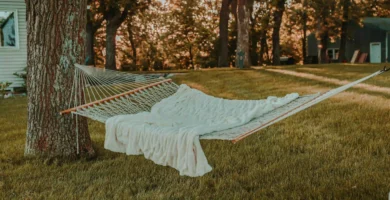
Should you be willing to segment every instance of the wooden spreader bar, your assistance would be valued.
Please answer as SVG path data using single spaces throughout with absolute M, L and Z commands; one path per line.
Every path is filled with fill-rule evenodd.
M 172 80 L 171 79 L 167 79 L 162 81 L 161 81 L 144 86 L 139 88 L 122 93 L 109 97 L 99 100 L 91 102 L 87 104 L 82 105 L 72 108 L 65 110 L 60 112 L 61 116 L 63 114 L 68 114 L 79 109 L 90 107 L 96 105 L 110 101 L 130 94 L 133 94 L 142 90 L 143 90 L 154 87 L 155 86 L 160 85 L 163 83 L 172 82 Z

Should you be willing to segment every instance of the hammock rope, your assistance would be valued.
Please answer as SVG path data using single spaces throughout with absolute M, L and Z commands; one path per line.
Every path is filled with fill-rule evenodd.
M 59 113 L 84 116 L 100 122 L 104 123 L 111 117 L 119 115 L 137 114 L 138 112 L 150 111 L 155 104 L 172 95 L 180 88 L 170 79 L 166 79 L 157 75 L 141 75 L 80 65 L 76 64 L 72 89 L 72 96 L 67 109 Z M 286 118 L 310 107 L 372 77 L 376 76 L 389 70 L 385 68 L 363 78 L 327 92 L 301 96 L 289 103 L 259 117 L 242 126 L 207 134 L 200 137 L 202 139 L 219 139 L 230 140 L 235 143 L 265 128 Z

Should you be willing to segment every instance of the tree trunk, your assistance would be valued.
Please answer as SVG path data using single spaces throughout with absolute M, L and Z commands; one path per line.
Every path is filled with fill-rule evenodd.
M 105 68 L 107 69 L 114 70 L 118 69 L 116 67 L 116 33 L 118 28 L 116 25 L 107 23 L 106 30 L 106 61 Z
M 95 22 L 93 13 L 88 8 L 87 12 L 87 16 L 86 35 L 86 53 L 85 64 L 88 65 L 94 65 L 95 67 L 95 58 L 94 45 L 95 35 L 98 29 L 99 27 L 100 29 L 103 20 L 101 19 L 96 21 Z M 88 2 L 89 4 L 91 3 L 89 2 Z
M 238 0 L 232 0 L 231 4 L 230 8 L 231 6 L 230 10 L 231 14 L 233 14 L 235 21 L 236 22 L 238 23 L 238 17 L 237 10 L 238 4 L 237 6 L 238 1 L 237 3 Z
M 132 27 L 129 23 L 128 26 L 127 30 L 129 35 L 129 39 L 132 50 L 132 58 L 134 67 L 136 66 L 137 60 L 137 56 L 136 45 L 134 39 L 134 35 L 132 29 Z
M 325 4 L 321 11 L 321 16 L 319 19 L 320 21 L 318 29 L 319 29 L 320 39 L 320 47 L 321 47 L 320 51 L 319 62 L 320 64 L 324 64 L 329 63 L 329 59 L 327 53 L 327 47 L 329 36 L 328 24 L 327 19 L 329 15 L 329 10 L 331 9 L 328 5 L 330 4 Z
M 218 66 L 221 67 L 227 67 L 229 66 L 228 55 L 228 34 L 229 14 L 229 6 L 231 2 L 231 0 L 222 0 L 222 5 L 220 13 L 219 30 L 220 35 L 219 40 L 220 44 Z
M 255 17 L 252 17 L 252 14 L 250 14 L 250 44 L 250 60 L 251 64 L 257 66 L 258 64 L 258 55 L 257 48 L 259 40 L 259 33 L 255 28 L 257 20 Z M 251 6 L 250 9 L 250 13 L 254 13 L 253 12 L 253 6 Z
M 92 22 L 88 22 L 87 24 L 86 31 L 86 63 L 84 64 L 89 65 L 95 65 L 95 60 L 94 45 L 94 41 L 96 30 L 93 25 Z
M 303 6 L 302 23 L 302 30 L 303 34 L 302 43 L 302 59 L 304 64 L 306 64 L 307 50 L 307 24 L 308 16 L 306 8 L 307 10 L 307 0 L 304 0 L 303 2 Z
M 259 63 L 259 58 L 257 48 L 259 40 L 258 35 L 258 33 L 256 31 L 254 26 L 252 24 L 251 29 L 251 41 L 250 56 L 250 60 L 251 64 L 257 66 Z
M 285 9 L 285 1 L 287 0 L 277 0 L 276 6 L 276 10 L 274 12 L 273 16 L 274 20 L 274 24 L 272 36 L 273 50 L 272 48 L 273 61 L 273 65 L 280 65 L 280 28 L 282 21 L 283 14 Z
M 116 37 L 117 31 L 118 29 L 126 18 L 128 14 L 129 8 L 130 10 L 131 0 L 124 8 L 124 9 L 121 13 L 120 8 L 112 5 L 111 4 L 104 14 L 104 19 L 105 19 L 107 23 L 106 28 L 106 61 L 105 68 L 107 69 L 116 70 Z
M 261 22 L 262 22 L 262 29 L 260 32 L 260 41 L 259 64 L 264 64 L 265 62 L 264 57 L 266 56 L 268 59 L 267 63 L 268 61 L 269 63 L 268 52 L 267 35 L 268 28 L 270 19 L 270 11 L 268 11 L 266 15 L 263 18 Z M 267 6 L 268 8 L 268 5 Z
M 193 70 L 194 69 L 195 70 L 193 58 L 192 47 L 192 45 L 190 45 L 189 48 L 189 53 L 190 63 L 189 63 Z
M 95 155 L 88 131 L 88 127 L 86 119 L 82 117 L 75 118 L 70 115 L 60 116 L 58 112 L 68 108 L 71 95 L 71 90 L 74 76 L 74 63 L 83 63 L 85 48 L 86 8 L 86 0 L 69 0 L 65 2 L 48 0 L 31 0 L 26 2 L 27 6 L 27 14 L 28 66 L 27 84 L 28 92 L 28 118 L 25 151 L 25 156 L 34 156 L 59 157 L 76 158 L 80 155 L 90 157 Z M 49 11 L 59 11 L 57 12 L 47 12 Z
M 339 62 L 342 62 L 347 59 L 346 58 L 345 55 L 347 38 L 348 24 L 349 20 L 348 17 L 350 4 L 350 0 L 343 0 L 343 15 L 341 31 L 340 43 L 339 56 L 338 58 Z
M 249 38 L 249 34 L 250 28 L 249 24 L 250 18 L 250 11 L 249 6 L 251 0 L 238 0 L 237 2 L 238 22 L 237 26 L 238 26 L 237 50 L 237 53 L 242 52 L 244 52 L 244 68 L 249 68 L 251 65 L 250 60 L 250 56 L 249 45 L 250 47 Z M 236 59 L 236 67 L 239 67 L 238 59 Z
M 267 35 L 266 37 L 267 32 L 266 30 L 262 30 L 261 35 L 260 45 L 259 60 L 259 64 L 263 64 L 265 63 L 264 58 L 265 51 L 267 47 Z
M 326 30 L 324 30 L 321 36 L 320 41 L 320 47 L 321 45 L 320 54 L 320 62 L 318 63 L 323 64 L 329 63 L 329 58 L 327 54 L 327 44 L 329 36 L 328 31 Z
M 230 5 L 230 14 L 234 15 L 233 16 L 234 21 L 231 24 L 231 28 L 228 34 L 229 34 L 230 38 L 228 41 L 228 47 L 229 49 L 228 54 L 228 58 L 229 66 L 234 65 L 235 65 L 236 59 L 237 44 L 238 32 L 237 28 L 238 30 L 237 24 L 238 24 L 237 5 L 237 0 L 232 0 L 231 4 Z

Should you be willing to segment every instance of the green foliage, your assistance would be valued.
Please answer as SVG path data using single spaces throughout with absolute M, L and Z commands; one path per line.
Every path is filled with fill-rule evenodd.
M 26 86 L 27 80 L 27 67 L 25 67 L 22 72 L 15 72 L 13 75 L 19 78 L 23 79 L 24 83 L 22 84 L 22 88 L 18 88 L 22 91 L 20 92 L 26 92 L 27 90 L 27 84 Z
M 118 38 L 116 56 L 119 63 L 128 70 L 153 70 L 173 68 L 181 69 L 197 67 L 215 67 L 218 59 L 218 39 L 219 13 L 221 6 L 221 1 L 195 0 L 173 0 L 167 1 L 151 0 L 149 1 L 137 1 L 139 6 L 130 7 L 128 17 L 117 32 Z M 288 0 L 286 4 L 286 10 L 283 17 L 280 33 L 281 43 L 281 55 L 287 54 L 298 60 L 302 60 L 303 48 L 303 27 L 306 26 L 306 35 L 316 32 L 318 38 L 326 34 L 333 40 L 340 37 L 342 18 L 342 0 Z M 251 12 L 250 30 L 251 56 L 253 64 L 269 64 L 272 59 L 272 40 L 271 36 L 274 24 L 273 14 L 276 0 L 255 0 Z M 352 2 L 348 20 L 360 23 L 363 17 L 377 16 L 381 17 L 390 16 L 390 7 L 386 4 L 386 0 L 360 0 Z M 237 44 L 237 31 L 234 8 L 232 6 L 229 24 L 229 40 L 228 48 L 230 64 L 235 62 L 235 52 Z M 104 34 L 106 22 L 103 21 L 102 26 L 97 32 L 96 43 L 95 47 L 98 65 L 104 64 L 105 38 Z M 99 13 L 99 7 L 96 3 L 92 11 Z M 123 7 L 128 0 L 118 2 Z M 100 20 L 101 15 L 96 14 L 95 18 Z M 104 1 L 108 4 L 115 1 Z
M 157 0 L 149 1 L 148 9 L 137 9 L 130 8 L 129 14 L 126 20 L 119 29 L 117 33 L 117 62 L 119 62 L 124 70 L 155 70 L 173 68 L 212 67 L 216 66 L 217 58 L 218 57 L 215 45 L 218 39 L 218 12 L 219 2 L 186 0 L 187 1 L 169 1 L 164 4 Z M 106 25 L 104 21 L 102 27 L 96 32 L 95 48 L 96 52 L 97 64 L 101 66 L 104 62 L 105 40 L 104 30 Z
M 216 8 L 217 4 L 204 1 L 186 0 L 184 1 L 179 1 L 175 2 L 171 5 L 170 12 L 167 12 L 164 16 L 166 23 L 164 28 L 165 30 L 161 36 L 164 46 L 169 47 L 165 53 L 168 57 L 170 61 L 170 65 L 179 68 L 193 68 L 197 66 L 206 67 L 211 63 L 216 63 L 217 54 L 212 55 L 214 51 L 216 41 L 218 40 L 216 32 L 218 26 L 214 20 L 218 19 L 218 15 L 211 9 Z
M 5 96 L 6 90 L 12 83 L 13 82 L 0 82 L 0 93 L 3 97 L 4 94 Z

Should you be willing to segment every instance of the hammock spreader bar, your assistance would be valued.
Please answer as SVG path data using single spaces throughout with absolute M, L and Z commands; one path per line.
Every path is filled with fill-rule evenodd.
M 162 84 L 163 83 L 170 82 L 173 80 L 169 79 L 165 79 L 165 80 L 150 84 L 133 90 L 115 95 L 111 97 L 107 97 L 103 99 L 92 102 L 72 108 L 65 110 L 60 112 L 61 116 L 63 114 L 69 114 L 79 109 L 83 109 L 104 103 L 109 102 L 116 99 L 120 98 L 124 96 L 134 94 L 138 92 L 140 92 L 146 89 L 154 87 Z

